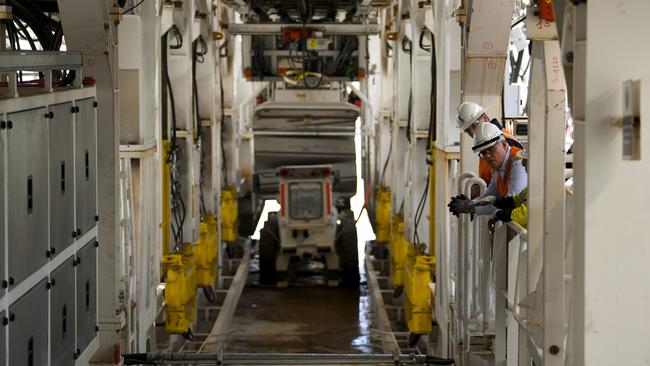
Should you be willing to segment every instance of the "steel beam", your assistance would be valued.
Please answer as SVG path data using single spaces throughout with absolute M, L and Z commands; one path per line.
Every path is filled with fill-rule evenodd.
M 303 27 L 313 29 L 326 35 L 375 35 L 379 33 L 380 29 L 377 24 L 305 24 Z M 301 25 L 293 24 L 229 24 L 228 28 L 228 32 L 233 35 L 277 35 L 282 34 L 283 29 L 301 27 Z
M 64 70 L 81 69 L 83 61 L 81 52 L 74 52 L 70 51 L 66 52 L 58 51 L 0 51 L 0 71 L 36 70 Z

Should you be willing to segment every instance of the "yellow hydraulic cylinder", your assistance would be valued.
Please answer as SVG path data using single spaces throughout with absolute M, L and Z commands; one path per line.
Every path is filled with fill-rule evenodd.
M 188 332 L 195 315 L 196 273 L 196 265 L 193 251 L 195 247 L 190 243 L 183 243 L 181 254 L 168 254 L 163 256 L 163 265 L 165 272 L 165 279 L 166 283 L 164 297 L 166 308 L 166 321 L 165 328 L 168 333 L 182 334 Z
M 404 224 L 402 216 L 397 214 L 393 217 L 392 224 L 390 247 L 391 282 L 394 288 L 400 287 L 404 285 L 404 270 L 407 251 L 409 244 L 404 237 Z
M 376 191 L 375 202 L 376 202 L 375 213 L 375 228 L 376 242 L 385 243 L 390 242 L 390 233 L 391 225 L 390 221 L 391 209 L 391 193 L 388 187 L 379 186 Z
M 162 235 L 162 251 L 163 255 L 169 254 L 171 242 L 171 222 L 170 218 L 171 214 L 171 189 L 170 180 L 171 168 L 169 162 L 170 144 L 170 140 L 162 140 L 162 158 L 161 156 L 162 163 L 162 219 L 161 223 Z
M 432 281 L 431 274 L 436 262 L 433 257 L 427 256 L 415 255 L 415 248 L 410 245 L 409 252 L 409 258 L 407 261 L 404 280 L 405 284 L 405 306 L 408 330 L 414 334 L 429 334 L 432 330 L 432 293 L 429 285 Z
M 222 191 L 221 198 L 221 228 L 222 240 L 228 242 L 234 242 L 237 238 L 237 222 L 238 212 L 237 193 L 235 187 L 231 186 Z
M 217 241 L 218 237 L 217 232 L 217 224 L 214 215 L 208 214 L 200 225 L 200 237 L 195 246 L 197 270 L 197 286 L 202 287 L 209 287 L 213 286 L 216 280 L 217 268 L 217 249 L 218 251 Z

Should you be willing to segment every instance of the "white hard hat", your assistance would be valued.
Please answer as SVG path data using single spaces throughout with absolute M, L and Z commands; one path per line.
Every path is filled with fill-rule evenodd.
M 481 123 L 478 127 L 475 133 L 474 138 L 474 145 L 471 149 L 475 152 L 479 152 L 484 150 L 494 145 L 498 142 L 504 139 L 502 131 L 498 127 L 491 123 Z
M 460 104 L 457 110 L 457 121 L 461 130 L 464 131 L 477 121 L 482 115 L 486 112 L 487 108 L 472 102 L 464 102 Z

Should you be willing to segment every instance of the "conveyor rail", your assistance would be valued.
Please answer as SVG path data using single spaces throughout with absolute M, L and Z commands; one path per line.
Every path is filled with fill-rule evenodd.
M 428 355 L 408 354 L 328 354 L 306 353 L 219 353 L 192 354 L 186 353 L 141 353 L 124 355 L 124 365 L 131 365 L 145 364 L 150 365 L 173 364 L 195 364 L 228 365 L 352 365 L 454 365 L 454 360 L 440 358 Z

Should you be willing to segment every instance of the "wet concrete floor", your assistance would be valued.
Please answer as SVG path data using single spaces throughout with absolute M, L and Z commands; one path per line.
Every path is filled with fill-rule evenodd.
M 291 287 L 282 289 L 256 286 L 254 276 L 243 292 L 233 319 L 225 348 L 225 352 L 253 352 L 342 353 L 371 353 L 370 336 L 370 301 L 364 283 L 358 289 L 330 288 L 322 285 L 308 284 L 297 284 Z

